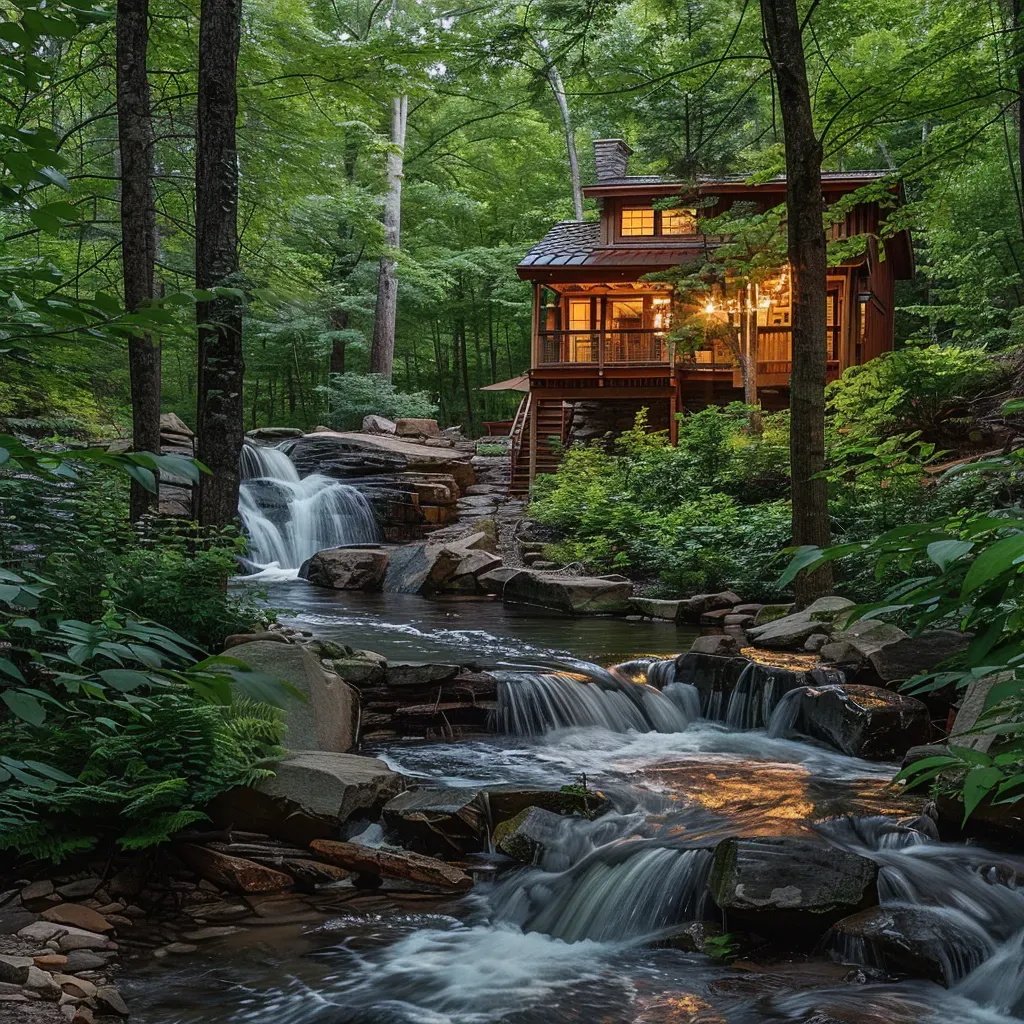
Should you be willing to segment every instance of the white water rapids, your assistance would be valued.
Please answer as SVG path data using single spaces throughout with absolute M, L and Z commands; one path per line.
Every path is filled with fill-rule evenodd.
M 595 820 L 559 818 L 538 862 L 477 886 L 472 895 L 426 913 L 412 909 L 343 914 L 316 931 L 317 950 L 306 958 L 264 951 L 247 963 L 188 977 L 175 1009 L 142 1011 L 139 1024 L 607 1024 L 1007 1024 L 1024 1014 L 1024 859 L 936 839 L 929 819 L 898 820 L 887 784 L 896 768 L 851 758 L 791 737 L 799 691 L 748 678 L 744 696 L 701 704 L 698 686 L 675 681 L 670 662 L 632 662 L 617 672 L 565 659 L 559 666 L 509 669 L 500 675 L 497 735 L 444 743 L 398 742 L 370 751 L 423 783 L 476 787 L 502 781 L 532 786 L 574 784 L 581 773 L 611 800 L 611 810 Z M 739 966 L 658 945 L 688 922 L 722 922 L 707 889 L 712 847 L 729 834 L 806 836 L 808 822 L 832 846 L 867 857 L 879 867 L 879 897 L 883 908 L 909 907 L 924 918 L 941 953 L 946 984 L 885 978 L 868 943 L 827 941 L 835 966 L 824 956 Z M 660 691 L 636 680 L 656 679 Z
M 365 497 L 355 488 L 323 475 L 313 474 L 301 478 L 288 456 L 278 448 L 247 444 L 242 449 L 239 510 L 249 542 L 249 562 L 255 578 L 280 581 L 296 578 L 303 562 L 318 551 L 328 548 L 377 542 L 378 533 L 372 510 Z

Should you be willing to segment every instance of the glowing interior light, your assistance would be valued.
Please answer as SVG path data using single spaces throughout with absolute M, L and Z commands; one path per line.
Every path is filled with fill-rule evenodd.
M 709 299 L 704 309 L 705 313 L 712 314 L 716 312 L 716 308 L 713 299 Z

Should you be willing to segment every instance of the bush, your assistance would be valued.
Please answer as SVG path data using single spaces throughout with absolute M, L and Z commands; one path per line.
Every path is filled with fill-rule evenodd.
M 437 407 L 432 398 L 427 392 L 399 392 L 391 381 L 379 375 L 346 373 L 332 376 L 329 387 L 327 425 L 337 430 L 355 430 L 360 428 L 364 417 L 371 414 L 377 414 L 392 419 L 407 417 L 412 418 L 436 418 Z
M 882 437 L 903 433 L 920 432 L 929 440 L 940 440 L 951 433 L 962 436 L 965 418 L 970 418 L 965 403 L 977 397 L 996 382 L 1001 372 L 995 362 L 983 350 L 933 346 L 915 347 L 885 354 L 863 365 L 848 368 L 839 380 L 830 385 L 827 394 L 835 428 L 853 434 Z

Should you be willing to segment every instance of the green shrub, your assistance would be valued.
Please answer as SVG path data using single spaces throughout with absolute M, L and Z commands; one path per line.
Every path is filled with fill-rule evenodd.
M 827 396 L 836 429 L 866 436 L 887 436 L 893 434 L 920 432 L 929 440 L 939 440 L 951 433 L 962 435 L 965 415 L 964 402 L 976 397 L 997 382 L 1001 372 L 990 356 L 982 350 L 933 345 L 908 348 L 885 354 L 862 365 L 848 368 L 839 380 L 829 386 Z
M 380 375 L 347 373 L 340 375 L 333 375 L 329 387 L 327 425 L 338 430 L 355 430 L 360 428 L 364 417 L 371 414 L 381 415 L 390 419 L 407 417 L 428 419 L 437 417 L 437 406 L 428 392 L 399 392 L 393 383 Z

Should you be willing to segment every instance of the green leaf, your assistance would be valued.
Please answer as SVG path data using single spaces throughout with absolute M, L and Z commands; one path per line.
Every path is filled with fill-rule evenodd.
M 152 680 L 148 674 L 140 671 L 128 669 L 109 669 L 98 672 L 101 679 L 108 685 L 122 692 L 130 692 L 142 686 L 150 684 Z
M 984 584 L 1014 567 L 1017 560 L 1024 555 L 1024 533 L 1018 533 L 998 541 L 987 548 L 975 559 L 964 580 L 960 593 L 961 599 L 965 599 Z
M 40 726 L 46 718 L 46 710 L 35 697 L 18 690 L 4 690 L 0 697 L 14 715 L 34 726 Z
M 953 540 L 934 541 L 927 545 L 927 555 L 942 571 L 946 570 L 947 566 L 969 552 L 975 546 L 972 542 Z
M 972 769 L 965 778 L 963 786 L 964 814 L 963 822 L 966 823 L 971 814 L 981 802 L 1003 779 L 1003 775 L 999 768 L 992 766 L 980 766 Z

